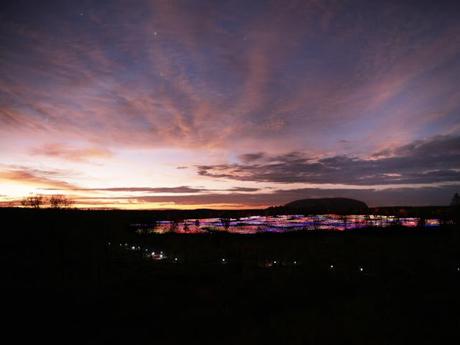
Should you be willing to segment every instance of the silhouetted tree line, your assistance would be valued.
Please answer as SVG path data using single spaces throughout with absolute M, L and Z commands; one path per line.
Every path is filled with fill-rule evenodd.
M 48 207 L 57 209 L 62 208 L 67 208 L 72 206 L 74 202 L 69 198 L 64 195 L 57 194 L 49 196 L 39 195 L 33 195 L 25 197 L 21 200 L 21 205 L 24 207 L 36 208 L 37 209 L 43 207 Z

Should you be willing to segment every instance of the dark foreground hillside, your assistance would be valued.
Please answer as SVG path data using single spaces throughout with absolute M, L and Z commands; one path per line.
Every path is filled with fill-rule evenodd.
M 27 338 L 71 344 L 268 344 L 458 344 L 460 339 L 460 229 L 453 225 L 437 230 L 371 230 L 349 233 L 312 233 L 266 234 L 259 236 L 215 235 L 181 235 L 139 236 L 131 232 L 127 224 L 134 222 L 144 222 L 173 215 L 157 213 L 113 212 L 41 211 L 0 209 L 2 224 L 2 294 L 7 327 L 18 344 Z M 167 259 L 155 261 L 144 256 L 151 251 L 162 252 Z

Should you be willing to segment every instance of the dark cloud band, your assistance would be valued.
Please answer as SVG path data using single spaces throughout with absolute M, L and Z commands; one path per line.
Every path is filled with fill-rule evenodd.
M 393 149 L 379 152 L 367 159 L 345 156 L 335 156 L 324 158 L 310 157 L 301 153 L 295 152 L 277 156 L 263 155 L 259 153 L 242 155 L 240 164 L 202 165 L 197 168 L 200 175 L 210 177 L 244 181 L 294 183 L 324 183 L 366 185 L 407 184 L 425 184 L 445 182 L 460 182 L 460 137 L 450 137 L 442 136 L 423 141 L 419 141 Z

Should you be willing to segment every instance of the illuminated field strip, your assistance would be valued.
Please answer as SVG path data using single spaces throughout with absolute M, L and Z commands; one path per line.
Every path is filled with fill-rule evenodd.
M 356 215 L 342 216 L 330 214 L 328 215 L 311 215 L 255 216 L 233 219 L 206 218 L 200 219 L 188 219 L 181 221 L 159 221 L 151 225 L 138 225 L 138 232 L 147 232 L 161 234 L 170 232 L 188 234 L 193 234 L 215 232 L 225 232 L 239 234 L 250 234 L 274 232 L 285 232 L 306 230 L 307 231 L 315 230 L 336 231 L 340 231 L 374 227 L 384 228 L 397 225 L 408 228 L 414 228 L 418 226 L 433 228 L 439 227 L 441 222 L 437 219 L 427 219 L 422 222 L 422 220 L 414 217 L 398 218 L 393 216 L 373 215 Z

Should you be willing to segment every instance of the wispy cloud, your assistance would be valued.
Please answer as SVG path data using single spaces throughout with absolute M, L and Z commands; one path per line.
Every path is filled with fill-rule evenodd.
M 243 187 L 234 187 L 227 189 L 217 189 L 199 188 L 187 186 L 180 186 L 176 187 L 121 187 L 99 188 L 78 188 L 73 190 L 78 191 L 85 191 L 108 192 L 138 192 L 152 194 L 194 194 L 198 193 L 221 192 L 254 192 L 259 191 L 259 188 Z
M 325 4 L 297 2 L 248 6 L 247 15 L 241 15 L 241 4 L 226 5 L 223 11 L 212 2 L 201 2 L 199 6 L 159 1 L 139 3 L 139 7 L 126 9 L 123 2 L 116 1 L 104 8 L 96 6 L 84 16 L 69 19 L 71 8 L 61 20 L 53 19 L 63 32 L 56 38 L 40 20 L 45 20 L 45 14 L 29 24 L 7 17 L 2 25 L 7 38 L 3 43 L 4 54 L 1 64 L 4 80 L 0 87 L 3 97 L 0 117 L 5 131 L 21 129 L 49 133 L 62 139 L 71 138 L 113 146 L 130 145 L 137 147 L 229 147 L 263 141 L 273 148 L 283 142 L 298 146 L 312 146 L 311 142 L 299 136 L 299 130 L 321 144 L 333 145 L 323 135 L 332 133 L 334 141 L 342 140 L 343 130 L 349 130 L 360 121 L 371 131 L 375 129 L 377 117 L 408 120 L 419 117 L 421 105 L 445 119 L 457 105 L 456 101 L 446 110 L 441 95 L 450 95 L 456 91 L 453 79 L 449 81 L 441 71 L 447 70 L 459 51 L 457 45 L 451 43 L 458 36 L 459 26 L 447 20 L 432 36 L 425 33 L 433 27 L 433 21 L 423 21 L 427 14 L 419 9 L 413 9 L 410 20 L 406 19 L 408 8 L 392 4 L 382 12 L 377 8 L 370 13 L 386 24 L 377 29 L 364 17 L 348 18 L 339 1 Z M 422 124 L 412 123 L 405 134 L 414 137 Z M 423 104 L 417 104 L 409 93 L 415 90 L 424 96 Z M 375 140 L 387 140 L 389 135 L 377 131 Z M 442 85 L 440 93 L 428 93 L 436 83 Z M 356 5 L 356 13 L 371 11 L 366 6 Z M 436 23 L 443 20 L 443 11 L 432 17 Z M 404 117 L 391 115 L 404 109 Z M 44 80 L 40 88 L 35 87 L 39 80 Z M 341 36 L 334 35 L 347 28 Z
M 35 155 L 41 155 L 64 159 L 67 160 L 80 162 L 99 159 L 108 158 L 112 156 L 111 151 L 103 148 L 92 147 L 80 148 L 70 147 L 64 144 L 48 144 L 41 147 L 32 149 L 31 152 Z
M 0 180 L 9 183 L 18 183 L 22 184 L 31 185 L 35 187 L 44 188 L 48 188 L 68 190 L 72 189 L 77 187 L 72 184 L 67 182 L 62 179 L 62 172 L 45 170 L 32 169 L 21 167 L 15 168 L 3 168 L 0 171 Z

